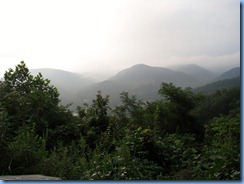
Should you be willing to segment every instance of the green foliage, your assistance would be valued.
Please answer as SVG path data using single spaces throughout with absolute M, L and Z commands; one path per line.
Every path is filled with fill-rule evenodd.
M 34 174 L 38 171 L 38 165 L 43 161 L 46 156 L 47 153 L 45 147 L 46 142 L 45 138 L 43 138 L 35 134 L 34 127 L 30 130 L 25 126 L 23 126 L 19 131 L 18 135 L 17 135 L 9 145 L 9 149 L 11 157 L 8 168 L 10 173 L 13 174 Z
M 130 149 L 123 140 L 116 148 L 116 149 L 112 154 L 104 153 L 102 154 L 97 152 L 93 152 L 92 157 L 87 170 L 81 179 L 98 180 L 144 180 L 155 179 L 160 173 L 162 169 L 152 162 L 145 159 L 141 159 L 133 156 Z
M 179 111 L 186 112 L 187 112 L 193 108 L 195 104 L 194 94 L 193 93 L 191 89 L 191 88 L 182 89 L 179 87 L 174 86 L 172 83 L 162 83 L 162 85 L 159 91 L 159 94 L 163 96 L 166 100 L 175 104 L 179 106 Z
M 134 95 L 131 96 L 131 98 L 127 92 L 122 92 L 120 95 L 120 99 L 121 97 L 122 104 L 116 107 L 114 111 L 115 114 L 118 119 L 118 121 L 126 123 L 125 125 L 128 126 L 129 126 L 133 129 L 139 128 L 140 126 L 144 126 L 146 122 L 144 121 L 145 119 L 143 118 L 145 109 L 145 103 L 144 103 L 139 100 L 138 101 Z M 125 122 L 129 122 L 127 123 Z
M 201 101 L 194 110 L 194 113 L 202 123 L 206 123 L 215 117 L 218 117 L 222 115 L 228 115 L 235 116 L 235 115 L 240 113 L 240 87 L 233 87 L 235 88 L 227 89 L 217 90 L 214 94 L 207 96 Z
M 44 118 L 48 123 L 48 127 L 47 131 L 48 135 L 48 142 L 47 144 L 48 148 L 53 148 L 51 147 L 55 146 L 61 142 L 65 145 L 69 145 L 72 141 L 78 142 L 80 138 L 81 134 L 81 128 L 79 125 L 79 118 L 73 115 L 71 111 L 65 107 L 61 106 L 57 106 L 53 109 L 51 109 L 45 114 Z
M 195 137 L 193 135 L 189 134 L 178 135 L 176 134 L 167 134 L 162 140 L 158 140 L 157 143 L 160 147 L 159 158 L 161 158 L 161 161 L 166 169 L 166 171 L 168 175 L 166 175 L 165 179 L 169 179 L 171 178 L 178 177 L 177 175 L 184 170 L 185 170 L 191 167 L 192 158 L 196 155 L 198 151 L 197 144 L 195 141 Z M 190 175 L 189 175 L 185 178 L 187 176 L 181 176 L 182 178 L 180 179 L 185 179 L 189 179 Z
M 60 143 L 57 147 L 55 147 L 49 152 L 47 157 L 41 162 L 39 166 L 41 169 L 42 174 L 47 175 L 49 175 L 59 177 L 63 179 L 71 179 L 75 177 L 73 174 L 75 167 L 75 163 L 74 165 L 75 159 L 74 161 L 76 154 L 74 150 L 72 149 L 75 149 L 71 146 L 67 147 L 65 146 Z
M 163 98 L 162 102 L 158 102 L 156 109 L 155 118 L 162 133 L 191 133 L 196 134 L 198 139 L 203 139 L 203 125 L 198 122 L 197 119 L 192 112 L 201 99 L 201 96 L 192 92 L 191 88 L 182 89 L 182 88 L 174 86 L 172 83 L 163 83 L 159 91 L 159 93 Z
M 102 134 L 104 132 L 107 130 L 109 122 L 108 112 L 110 108 L 108 104 L 109 104 L 109 96 L 104 97 L 102 96 L 100 91 L 98 91 L 96 95 L 96 100 L 94 100 L 91 106 L 86 105 L 88 104 L 84 104 L 84 107 L 77 107 L 78 114 L 80 118 L 81 122 L 81 126 L 83 129 L 82 133 L 84 136 L 89 146 L 93 149 L 95 148 L 96 144 L 98 144 Z
M 240 86 L 241 82 L 240 79 L 240 75 L 239 77 L 228 79 L 217 81 L 210 84 L 204 85 L 206 86 L 199 87 L 195 89 L 194 88 L 194 92 L 201 92 L 205 94 L 212 94 L 216 92 L 217 90 L 228 89 L 229 89 Z
M 35 121 L 38 130 L 41 134 L 45 133 L 45 129 L 47 128 L 47 124 L 45 124 L 45 120 L 43 120 L 43 116 L 51 109 L 55 108 L 59 102 L 58 96 L 59 96 L 57 89 L 53 86 L 50 85 L 50 81 L 42 78 L 41 74 L 34 77 L 30 74 L 28 69 L 23 61 L 18 65 L 16 66 L 15 70 L 11 69 L 4 74 L 4 80 L 1 86 L 1 98 L 0 96 L 2 106 L 5 110 L 8 115 L 9 123 L 10 121 L 11 130 L 17 130 L 25 123 Z
M 15 70 L 11 69 L 5 73 L 3 82 L 1 85 L 1 103 L 2 107 L 7 114 L 8 118 L 8 127 L 10 131 L 9 133 L 14 137 L 18 134 L 18 130 L 25 124 L 30 128 L 35 123 L 35 131 L 39 136 L 43 136 L 44 134 L 48 133 L 47 142 L 47 147 L 50 148 L 56 144 L 61 141 L 68 144 L 74 139 L 79 140 L 80 133 L 76 123 L 78 119 L 71 114 L 73 113 L 66 108 L 59 105 L 59 94 L 57 88 L 51 85 L 49 79 L 44 79 L 40 73 L 36 76 L 32 76 L 29 71 L 24 62 L 23 61 L 18 65 L 16 66 Z
M 233 179 L 238 181 L 240 178 L 240 115 L 235 116 L 237 117 L 223 116 L 216 118 L 209 122 L 209 123 L 206 127 L 206 137 L 205 141 L 206 141 L 203 151 L 202 155 L 197 159 L 196 170 L 197 175 L 196 176 L 197 179 L 225 180 Z
M 0 174 L 8 173 L 8 162 L 11 158 L 10 157 L 9 151 L 10 152 L 8 144 L 9 142 L 10 136 L 8 134 L 9 130 L 8 125 L 7 115 L 6 113 L 0 105 L 0 158 L 4 158 L 5 159 L 0 159 Z

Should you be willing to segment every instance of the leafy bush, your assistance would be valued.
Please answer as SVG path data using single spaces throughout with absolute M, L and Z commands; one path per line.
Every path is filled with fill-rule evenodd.
M 198 173 L 196 176 L 197 179 L 225 180 L 240 180 L 240 114 L 235 117 L 223 116 L 216 118 L 209 122 L 209 123 L 206 127 L 206 143 L 202 153 L 196 161 L 196 173 Z
M 22 126 L 24 127 L 20 128 L 19 132 L 12 142 L 10 142 L 9 146 L 10 156 L 11 154 L 11 159 L 9 163 L 9 169 L 11 174 L 34 174 L 40 172 L 39 169 L 39 165 L 45 158 L 47 154 L 46 147 L 45 148 L 46 143 L 46 139 L 35 134 L 34 126 L 30 131 L 26 126 Z

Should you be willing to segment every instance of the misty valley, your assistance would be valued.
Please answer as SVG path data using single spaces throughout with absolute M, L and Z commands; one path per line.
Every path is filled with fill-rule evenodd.
M 23 61 L 15 67 L 5 72 L 4 77 L 0 82 L 0 175 L 20 175 L 39 174 L 58 177 L 64 180 L 240 180 L 240 67 L 236 66 L 220 73 L 208 70 L 195 64 L 179 65 L 168 68 L 150 66 L 142 64 L 138 64 L 123 70 L 105 80 L 101 81 L 90 76 L 54 69 L 29 69 Z

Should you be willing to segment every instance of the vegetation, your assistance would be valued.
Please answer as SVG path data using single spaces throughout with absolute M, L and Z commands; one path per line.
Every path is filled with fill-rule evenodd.
M 104 97 L 99 90 L 91 105 L 85 104 L 81 107 L 77 107 L 77 116 L 67 107 L 61 106 L 59 102 L 59 94 L 57 88 L 51 85 L 49 80 L 43 78 L 41 74 L 33 77 L 23 61 L 14 69 L 9 69 L 4 76 L 4 80 L 0 82 L 0 175 L 29 174 L 43 174 L 61 177 L 62 179 L 77 180 L 214 180 L 240 180 L 240 87 L 230 89 L 220 90 L 210 95 L 206 95 L 199 93 L 193 93 L 191 88 L 182 89 L 171 83 L 162 83 L 159 93 L 162 99 L 151 102 L 143 102 L 125 92 L 121 93 L 121 104 L 112 109 L 109 104 L 109 96 Z
M 225 89 L 229 89 L 233 88 L 237 86 L 240 86 L 241 82 L 240 80 L 240 76 L 238 77 L 237 77 L 229 79 L 221 80 L 205 85 L 204 86 L 193 89 L 194 92 L 201 92 L 207 94 L 211 94 L 217 91 L 218 90 Z

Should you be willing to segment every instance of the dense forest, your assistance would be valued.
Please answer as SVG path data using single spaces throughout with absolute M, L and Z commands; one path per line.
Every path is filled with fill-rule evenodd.
M 218 90 L 208 95 L 199 92 L 195 92 L 190 88 L 184 88 L 178 87 L 171 83 L 163 83 L 158 91 L 161 99 L 150 102 L 141 101 L 134 96 L 126 92 L 120 93 L 121 104 L 111 109 L 109 102 L 109 96 L 98 91 L 92 103 L 77 107 L 76 112 L 72 112 L 68 106 L 61 106 L 58 89 L 50 84 L 49 80 L 42 77 L 41 73 L 35 76 L 31 75 L 25 63 L 21 62 L 15 69 L 10 69 L 4 73 L 4 78 L 0 83 L 0 175 L 41 174 L 60 177 L 65 180 L 240 180 L 240 86 L 232 88 Z

